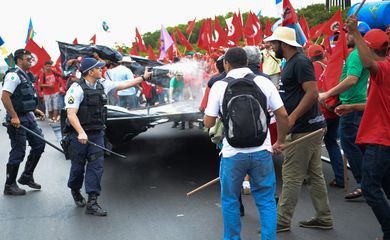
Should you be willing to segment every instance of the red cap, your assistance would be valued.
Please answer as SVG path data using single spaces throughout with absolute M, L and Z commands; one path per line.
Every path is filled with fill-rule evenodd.
M 372 29 L 365 34 L 364 39 L 367 46 L 373 49 L 385 49 L 388 47 L 389 41 L 387 34 L 383 31 L 379 29 Z
M 324 48 L 321 46 L 317 44 L 315 44 L 311 45 L 308 49 L 308 57 L 313 57 L 318 56 L 322 54 L 324 54 Z

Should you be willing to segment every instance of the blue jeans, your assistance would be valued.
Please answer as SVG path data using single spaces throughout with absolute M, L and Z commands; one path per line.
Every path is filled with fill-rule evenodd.
M 348 161 L 350 165 L 351 170 L 356 181 L 360 186 L 362 177 L 362 161 L 364 152 L 364 148 L 357 145 L 355 142 L 358 130 L 363 113 L 362 111 L 356 111 L 358 112 L 353 112 L 340 117 L 340 124 L 339 128 L 340 132 L 340 138 L 341 146 Z
M 90 144 L 82 144 L 77 140 L 78 133 L 71 133 L 70 138 L 70 147 L 73 151 L 71 154 L 71 165 L 69 177 L 68 182 L 68 187 L 73 190 L 80 190 L 82 186 L 84 179 L 85 181 L 85 190 L 87 194 L 94 193 L 100 195 L 101 189 L 101 181 L 104 169 L 104 155 L 103 150 L 97 147 Z M 104 146 L 104 131 L 93 133 L 87 133 L 89 140 L 101 146 Z
M 240 216 L 240 207 L 239 200 L 242 183 L 246 174 L 250 175 L 250 181 L 252 196 L 254 197 L 261 221 L 262 228 L 261 231 L 261 240 L 276 239 L 276 205 L 274 197 L 276 181 L 272 157 L 270 152 L 264 150 L 251 153 L 239 153 L 231 157 L 222 157 L 220 167 L 221 194 L 222 212 L 224 223 L 224 240 L 239 240 L 241 227 Z
M 344 167 L 341 153 L 340 148 L 337 142 L 338 134 L 339 122 L 339 118 L 337 117 L 338 118 L 326 119 L 327 127 L 327 131 L 324 137 L 324 142 L 329 155 L 330 161 L 333 171 L 335 175 L 335 179 L 338 186 L 344 186 L 344 176 L 343 169 Z
M 366 147 L 363 163 L 362 182 L 362 186 L 363 194 L 367 202 L 371 207 L 377 219 L 381 225 L 385 240 L 390 239 L 390 208 L 388 200 L 390 200 L 390 147 L 388 146 L 369 144 Z M 387 198 L 385 198 L 384 193 L 386 194 Z
M 119 106 L 122 107 L 132 109 L 137 108 L 139 107 L 139 103 L 138 98 L 136 94 L 132 94 L 134 95 L 119 96 Z

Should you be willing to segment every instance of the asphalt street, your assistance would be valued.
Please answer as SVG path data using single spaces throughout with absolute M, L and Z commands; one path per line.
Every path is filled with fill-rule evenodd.
M 27 239 L 36 240 L 69 239 L 98 240 L 102 239 L 157 240 L 190 240 L 205 239 L 209 240 L 222 239 L 223 227 L 219 201 L 219 184 L 215 184 L 187 198 L 186 193 L 217 177 L 219 165 L 218 154 L 214 146 L 209 140 L 206 134 L 197 128 L 182 130 L 171 128 L 171 124 L 167 123 L 151 129 L 116 149 L 120 153 L 126 155 L 126 159 L 110 156 L 106 158 L 104 175 L 102 182 L 102 194 L 98 201 L 108 212 L 108 217 L 97 217 L 84 214 L 85 209 L 76 207 L 67 186 L 70 162 L 65 160 L 61 153 L 48 146 L 35 172 L 35 180 L 42 185 L 42 190 L 34 191 L 23 186 L 27 191 L 26 196 L 6 196 L 0 193 L 0 240 L 16 240 Z M 343 189 L 328 188 L 330 204 L 334 219 L 334 229 L 328 231 L 299 228 L 298 221 L 313 217 L 314 211 L 306 186 L 304 186 L 294 215 L 291 232 L 278 234 L 278 239 L 317 240 L 352 239 L 374 239 L 380 235 L 380 228 L 371 210 L 362 198 L 348 203 L 343 198 Z M 242 239 L 260 239 L 257 230 L 260 226 L 254 202 L 250 194 L 243 196 L 246 214 L 242 219 Z M 4 187 L 5 177 L 5 168 L 10 147 L 5 127 L 0 127 L 0 145 L 2 161 L 0 168 L 0 186 Z M 43 130 L 46 138 L 59 146 L 55 134 L 46 120 L 39 123 Z M 328 163 L 324 163 L 324 171 L 327 182 L 333 180 L 332 171 Z M 278 177 L 278 191 L 280 191 L 280 177 L 281 159 L 274 159 Z M 350 173 L 350 190 L 354 187 L 354 180 Z M 4 109 L 1 109 L 0 115 L 3 120 Z

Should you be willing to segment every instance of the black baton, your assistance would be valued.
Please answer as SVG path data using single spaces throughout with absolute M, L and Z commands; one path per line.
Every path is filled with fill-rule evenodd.
M 120 154 L 112 151 L 108 149 L 93 142 L 89 140 L 87 140 L 89 144 L 90 144 L 99 148 L 112 154 L 113 154 L 122 158 L 126 158 L 126 156 Z
M 65 154 L 64 151 L 59 148 L 50 142 L 48 141 L 38 134 L 34 132 L 28 128 L 24 126 L 21 124 L 20 123 L 20 127 L 36 137 L 42 140 L 49 145 L 62 153 Z M 1 124 L 5 127 L 9 126 L 11 124 L 4 122 Z

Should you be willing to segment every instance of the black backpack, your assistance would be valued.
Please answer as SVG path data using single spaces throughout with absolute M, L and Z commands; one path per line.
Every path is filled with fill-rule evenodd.
M 267 136 L 270 117 L 267 108 L 267 102 L 266 97 L 264 94 L 254 81 L 255 75 L 251 73 L 244 76 L 244 78 L 235 79 L 230 77 L 224 79 L 228 84 L 225 91 L 222 106 L 222 119 L 224 127 L 224 134 L 229 144 L 234 147 L 245 148 L 250 147 L 261 146 L 264 142 Z

